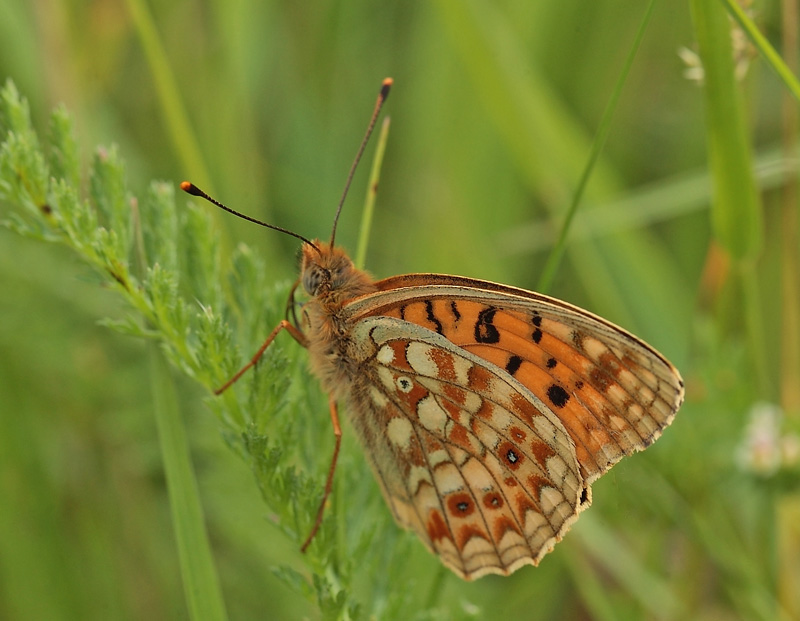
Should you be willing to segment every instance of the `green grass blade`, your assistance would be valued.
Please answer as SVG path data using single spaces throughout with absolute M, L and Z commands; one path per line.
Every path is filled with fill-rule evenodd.
M 747 133 L 741 92 L 736 84 L 732 51 L 730 24 L 726 13 L 716 0 L 692 0 L 691 7 L 700 54 L 704 69 L 705 82 L 704 89 L 709 157 L 712 171 L 715 198 L 712 207 L 712 223 L 716 239 L 734 258 L 743 259 L 756 257 L 762 246 L 763 227 L 760 202 L 753 174 L 752 157 Z
M 173 524 L 176 537 L 186 599 L 191 618 L 195 620 L 224 621 L 227 617 L 211 550 L 205 528 L 203 512 L 194 475 L 186 436 L 169 370 L 156 346 L 150 344 L 151 380 L 155 413 L 168 490 Z
M 761 33 L 753 22 L 735 0 L 723 0 L 729 12 L 749 38 L 760 53 L 786 86 L 796 99 L 800 100 L 800 83 L 787 65 L 765 37 Z
M 211 177 L 205 164 L 189 122 L 185 107 L 182 102 L 164 49 L 159 38 L 154 19 L 146 3 L 141 0 L 127 0 L 126 4 L 136 26 L 140 40 L 152 72 L 162 108 L 164 112 L 165 124 L 177 152 L 186 170 L 190 171 L 199 184 L 213 192 Z
M 459 54 L 474 91 L 486 110 L 486 118 L 496 130 L 530 195 L 547 211 L 551 222 L 561 223 L 564 215 L 563 205 L 568 205 L 591 148 L 592 136 L 585 133 L 583 123 L 559 104 L 560 99 L 553 82 L 526 52 L 510 21 L 494 7 L 486 4 L 438 0 L 436 5 L 445 30 Z M 688 321 L 688 307 L 674 302 L 691 298 L 693 291 L 681 283 L 675 262 L 664 253 L 663 243 L 648 230 L 621 239 L 587 240 L 568 246 L 569 262 L 593 309 L 650 339 L 654 333 L 666 343 L 680 343 Z M 596 202 L 618 193 L 622 178 L 607 160 L 600 158 L 594 167 L 591 182 L 586 191 L 586 199 Z M 639 284 L 653 287 L 654 274 L 659 282 L 655 297 L 630 296 L 620 287 L 621 282 L 612 272 L 611 263 L 628 266 L 632 255 L 648 281 L 634 283 L 632 277 L 626 279 L 632 289 Z M 649 332 L 653 308 L 672 309 L 657 321 L 656 332 Z
M 604 525 L 601 519 L 593 515 L 587 515 L 581 524 L 580 535 L 584 548 L 597 565 L 603 567 L 605 571 L 621 584 L 625 585 L 627 591 L 652 617 L 673 618 L 677 619 L 686 617 L 686 612 L 667 579 L 649 573 L 644 563 L 626 547 L 625 539 Z M 602 605 L 609 603 L 602 601 L 601 595 L 598 591 L 589 600 L 596 609 L 592 612 L 601 617 Z M 578 572 L 579 568 L 575 566 L 576 576 L 582 576 Z
M 358 245 L 355 257 L 355 264 L 358 268 L 363 269 L 366 261 L 366 255 L 374 210 L 380 178 L 380 173 L 387 142 L 390 125 L 390 117 L 386 116 L 382 124 L 372 165 L 359 233 Z
M 588 159 L 573 195 L 556 243 L 549 255 L 541 273 L 537 287 L 538 291 L 547 292 L 551 287 L 557 270 L 566 249 L 567 236 L 578 208 L 582 201 L 587 184 L 605 144 L 610 131 L 612 118 L 631 68 L 642 41 L 646 27 L 652 15 L 655 0 L 651 0 L 646 10 L 634 41 L 629 50 L 626 60 L 608 103 L 604 111 L 592 144 Z

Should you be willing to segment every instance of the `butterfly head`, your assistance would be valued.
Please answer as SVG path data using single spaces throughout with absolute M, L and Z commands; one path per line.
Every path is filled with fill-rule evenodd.
M 333 299 L 342 302 L 375 290 L 371 277 L 365 272 L 356 268 L 352 261 L 341 248 L 337 248 L 319 240 L 313 240 L 313 242 L 303 244 L 301 263 L 301 282 L 306 293 L 313 298 L 320 299 Z

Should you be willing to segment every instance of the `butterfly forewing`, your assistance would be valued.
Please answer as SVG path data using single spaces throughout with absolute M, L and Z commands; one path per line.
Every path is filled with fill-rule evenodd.
M 672 420 L 683 399 L 683 382 L 674 367 L 652 348 L 622 329 L 588 312 L 553 298 L 493 283 L 442 275 L 427 274 L 396 277 L 376 283 L 382 291 L 353 301 L 345 307 L 353 320 L 374 315 L 397 317 L 441 334 L 455 345 L 501 368 L 523 384 L 562 421 L 574 442 L 583 477 L 590 483 L 620 459 L 651 444 Z

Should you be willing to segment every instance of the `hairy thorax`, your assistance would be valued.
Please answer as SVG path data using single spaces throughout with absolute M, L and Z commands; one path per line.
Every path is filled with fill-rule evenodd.
M 351 385 L 356 374 L 357 357 L 352 354 L 354 345 L 349 337 L 352 326 L 348 325 L 343 309 L 351 299 L 376 291 L 371 277 L 365 272 L 356 268 L 343 251 L 316 240 L 314 246 L 304 245 L 302 253 L 301 281 L 310 298 L 303 308 L 303 330 L 307 338 L 311 370 L 320 380 L 324 389 L 337 400 L 347 397 L 346 388 Z

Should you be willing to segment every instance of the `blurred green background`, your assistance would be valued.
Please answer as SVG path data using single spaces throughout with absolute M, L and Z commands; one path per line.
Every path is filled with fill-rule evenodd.
M 142 27 L 141 2 L 0 0 L 0 78 L 10 77 L 30 102 L 34 119 L 43 132 L 50 109 L 62 101 L 71 110 L 86 163 L 96 145 L 118 144 L 132 192 L 142 194 L 151 179 L 192 180 L 235 209 L 311 237 L 328 235 L 336 203 L 383 77 L 396 80 L 385 111 L 392 121 L 366 268 L 378 277 L 417 271 L 455 273 L 534 289 L 645 11 L 641 2 L 436 1 L 432 2 L 149 2 L 154 33 Z M 780 199 L 787 165 L 780 157 L 782 84 L 757 60 L 742 83 L 764 203 L 765 249 L 749 266 L 757 272 L 756 324 L 745 320 L 746 293 L 712 239 L 703 96 L 677 51 L 694 43 L 689 5 L 660 1 L 652 16 L 551 292 L 625 326 L 658 348 L 680 368 L 688 385 L 687 403 L 663 438 L 648 453 L 626 460 L 594 486 L 594 505 L 539 567 L 466 585 L 448 574 L 435 605 L 441 617 L 516 618 L 773 618 L 792 609 L 784 594 L 800 559 L 798 534 L 783 528 L 798 516 L 796 489 L 740 463 L 750 412 L 758 402 L 782 403 L 797 418 L 785 389 L 786 305 L 781 303 L 781 278 L 796 276 L 780 248 L 787 220 Z M 0 619 L 170 619 L 187 618 L 155 429 L 144 345 L 97 325 L 98 318 L 121 316 L 123 307 L 70 252 L 0 232 Z M 251 472 L 222 440 L 201 388 L 181 379 L 178 383 L 207 521 L 230 619 L 319 618 L 318 610 L 275 578 L 270 568 L 283 562 L 303 570 L 300 554 L 269 522 Z M 257 249 L 275 282 L 295 278 L 297 241 L 215 213 L 214 219 L 228 251 L 241 239 Z M 369 165 L 358 171 L 339 226 L 338 243 L 354 250 Z M 778 41 L 782 27 L 775 3 L 759 3 L 756 15 L 762 30 Z M 329 426 L 325 408 L 308 413 L 308 424 Z M 438 576 L 438 561 L 426 557 L 416 570 Z M 357 450 L 345 466 L 367 477 Z M 166 62 L 152 56 L 150 35 L 161 43 Z M 363 615 L 379 615 L 365 594 Z

